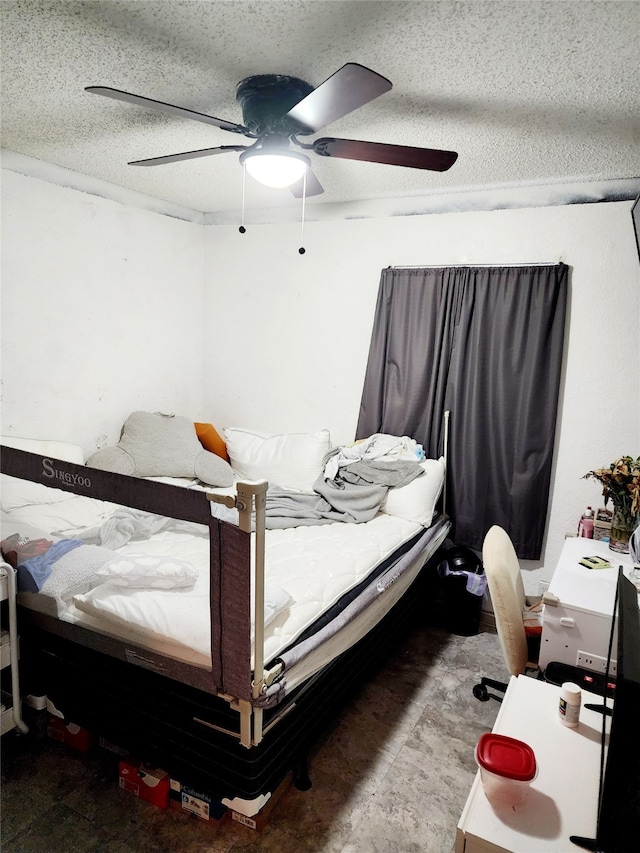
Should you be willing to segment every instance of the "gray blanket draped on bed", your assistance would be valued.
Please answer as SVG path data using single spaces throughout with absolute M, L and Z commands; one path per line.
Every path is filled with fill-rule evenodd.
M 424 473 L 418 461 L 406 460 L 389 461 L 359 461 L 340 468 L 337 476 L 330 481 L 321 474 L 315 481 L 313 494 L 287 490 L 275 485 L 269 487 L 266 500 L 265 522 L 267 529 L 279 529 L 298 526 L 328 524 L 334 522 L 361 523 L 371 520 L 378 512 L 390 487 L 402 487 Z M 192 534 L 198 525 L 123 507 L 100 525 L 85 531 L 79 536 L 84 542 L 98 544 L 114 550 L 132 540 L 145 539 L 165 529 L 184 529 Z M 238 512 L 223 505 L 211 503 L 212 515 L 234 524 L 238 524 Z M 339 449 L 335 449 L 325 457 L 325 462 Z
M 267 493 L 265 516 L 267 529 L 295 526 L 332 523 L 336 521 L 362 523 L 371 520 L 378 512 L 390 487 L 402 487 L 424 473 L 418 461 L 399 460 L 386 462 L 376 461 L 359 461 L 340 468 L 337 476 L 330 481 L 321 474 L 314 483 L 313 494 L 288 491 L 277 486 L 270 487 Z M 324 460 L 325 464 L 332 455 L 339 451 L 336 447 Z

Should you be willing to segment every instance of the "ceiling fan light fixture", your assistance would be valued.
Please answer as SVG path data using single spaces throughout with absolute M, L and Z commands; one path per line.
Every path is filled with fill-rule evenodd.
M 283 151 L 275 154 L 270 150 L 259 150 L 244 151 L 240 156 L 240 161 L 255 180 L 271 188 L 283 188 L 291 186 L 301 179 L 310 163 L 310 159 L 305 155 L 290 151 Z

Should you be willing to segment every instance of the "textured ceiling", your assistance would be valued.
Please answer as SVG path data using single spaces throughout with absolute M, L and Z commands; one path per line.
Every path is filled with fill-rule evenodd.
M 84 93 L 85 85 L 111 86 L 239 123 L 243 119 L 235 97 L 235 84 L 251 74 L 278 73 L 301 77 L 315 87 L 348 61 L 362 63 L 390 79 L 394 89 L 318 133 L 322 135 L 456 150 L 460 158 L 445 174 L 313 156 L 313 169 L 326 191 L 307 201 L 307 209 L 384 200 L 404 199 L 404 213 L 415 199 L 470 191 L 561 184 L 622 182 L 623 188 L 640 175 L 640 83 L 639 64 L 640 2 L 626 2 L 528 2 L 369 2 L 365 0 L 297 2 L 282 0 L 254 2 L 210 0 L 50 2 L 0 2 L 2 145 L 11 169 L 11 152 L 30 158 L 193 210 L 219 216 L 236 215 L 242 203 L 243 170 L 235 153 L 150 168 L 130 167 L 126 161 L 248 141 L 218 128 Z M 245 196 L 247 210 L 284 208 L 300 211 L 288 190 L 266 189 L 247 178 Z

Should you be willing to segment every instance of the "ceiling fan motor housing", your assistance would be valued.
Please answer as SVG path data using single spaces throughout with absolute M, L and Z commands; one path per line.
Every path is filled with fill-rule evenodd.
M 301 79 L 285 75 L 266 74 L 248 77 L 239 83 L 236 90 L 236 99 L 242 110 L 244 126 L 254 135 L 259 138 L 267 134 L 275 134 L 287 136 L 303 131 L 300 124 L 287 116 L 288 111 L 312 91 L 313 87 Z

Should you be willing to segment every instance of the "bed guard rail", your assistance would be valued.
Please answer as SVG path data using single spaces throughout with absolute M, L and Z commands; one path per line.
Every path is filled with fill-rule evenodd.
M 207 491 L 207 496 L 209 500 L 238 510 L 239 518 L 238 526 L 245 532 L 252 532 L 252 520 L 255 524 L 254 553 L 254 673 L 251 689 L 253 700 L 258 699 L 277 675 L 282 667 L 277 667 L 270 671 L 264 670 L 264 603 L 265 581 L 265 533 L 266 527 L 265 516 L 268 482 L 264 480 L 258 481 L 239 481 L 236 485 L 236 495 L 222 495 Z M 262 708 L 253 706 L 248 701 L 235 701 L 229 697 L 231 705 L 239 711 L 241 719 L 240 732 L 242 745 L 249 747 L 260 743 L 262 736 Z
M 88 497 L 115 502 L 124 506 L 178 519 L 212 526 L 211 500 L 239 510 L 238 528 L 243 534 L 252 532 L 252 511 L 255 507 L 255 586 L 254 593 L 255 617 L 253 682 L 237 683 L 238 691 L 234 697 L 225 694 L 225 686 L 219 682 L 215 692 L 241 712 L 241 743 L 247 747 L 259 743 L 262 738 L 262 709 L 254 710 L 250 698 L 258 698 L 275 676 L 275 670 L 268 674 L 264 670 L 264 556 L 266 494 L 268 486 L 267 481 L 236 482 L 236 496 L 216 495 L 198 490 L 185 489 L 166 484 L 97 469 L 88 469 L 84 466 L 2 445 L 0 457 L 0 471 L 4 474 Z M 243 659 L 240 670 L 251 673 L 250 660 Z

